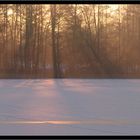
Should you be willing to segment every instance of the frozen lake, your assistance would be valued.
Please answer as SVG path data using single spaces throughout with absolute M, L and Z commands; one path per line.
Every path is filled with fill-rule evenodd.
M 139 135 L 140 133 L 140 80 L 106 79 L 99 80 L 83 79 L 61 79 L 53 80 L 55 79 L 42 80 L 36 79 L 38 80 L 10 80 L 6 79 L 4 80 L 0 80 L 0 135 Z

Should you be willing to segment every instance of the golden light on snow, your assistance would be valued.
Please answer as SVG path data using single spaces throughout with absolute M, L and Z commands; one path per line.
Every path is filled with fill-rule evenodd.
M 46 121 L 48 120 L 26 120 L 27 121 L 22 120 L 12 121 L 13 120 L 9 121 L 0 121 L 0 124 L 49 124 L 60 125 L 64 124 L 62 125 L 78 124 L 88 124 L 93 125 L 97 124 L 95 125 L 100 124 L 108 125 L 106 124 L 114 125 L 118 125 L 122 124 L 125 125 L 132 124 L 130 125 L 134 124 L 132 125 L 136 124 L 140 124 L 140 121 L 138 120 L 100 120 L 96 119 L 94 120 L 83 120 L 77 121 L 63 120 L 59 121 L 61 120 Z

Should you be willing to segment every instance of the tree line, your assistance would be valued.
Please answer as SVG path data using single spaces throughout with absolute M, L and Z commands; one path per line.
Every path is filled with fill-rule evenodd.
M 137 77 L 139 76 L 140 68 L 139 54 L 140 50 L 140 18 L 139 13 L 140 9 L 140 5 L 131 5 L 127 4 L 123 5 L 95 4 L 1 4 L 0 7 L 0 77 L 3 78 L 72 78 L 114 78 Z

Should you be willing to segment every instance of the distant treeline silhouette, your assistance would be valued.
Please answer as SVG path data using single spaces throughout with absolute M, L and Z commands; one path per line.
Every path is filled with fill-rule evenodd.
M 1 4 L 0 7 L 0 78 L 140 78 L 140 63 L 139 59 L 140 55 L 140 5 L 130 5 L 90 4 L 27 4 Z

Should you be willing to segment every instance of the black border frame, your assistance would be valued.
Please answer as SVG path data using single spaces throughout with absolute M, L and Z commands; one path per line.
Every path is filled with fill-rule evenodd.
M 0 4 L 140 4 L 140 0 L 0 0 Z
M 138 135 L 0 135 L 0 139 L 140 139 L 140 134 Z M 140 4 L 140 0 L 0 0 L 0 4 Z

